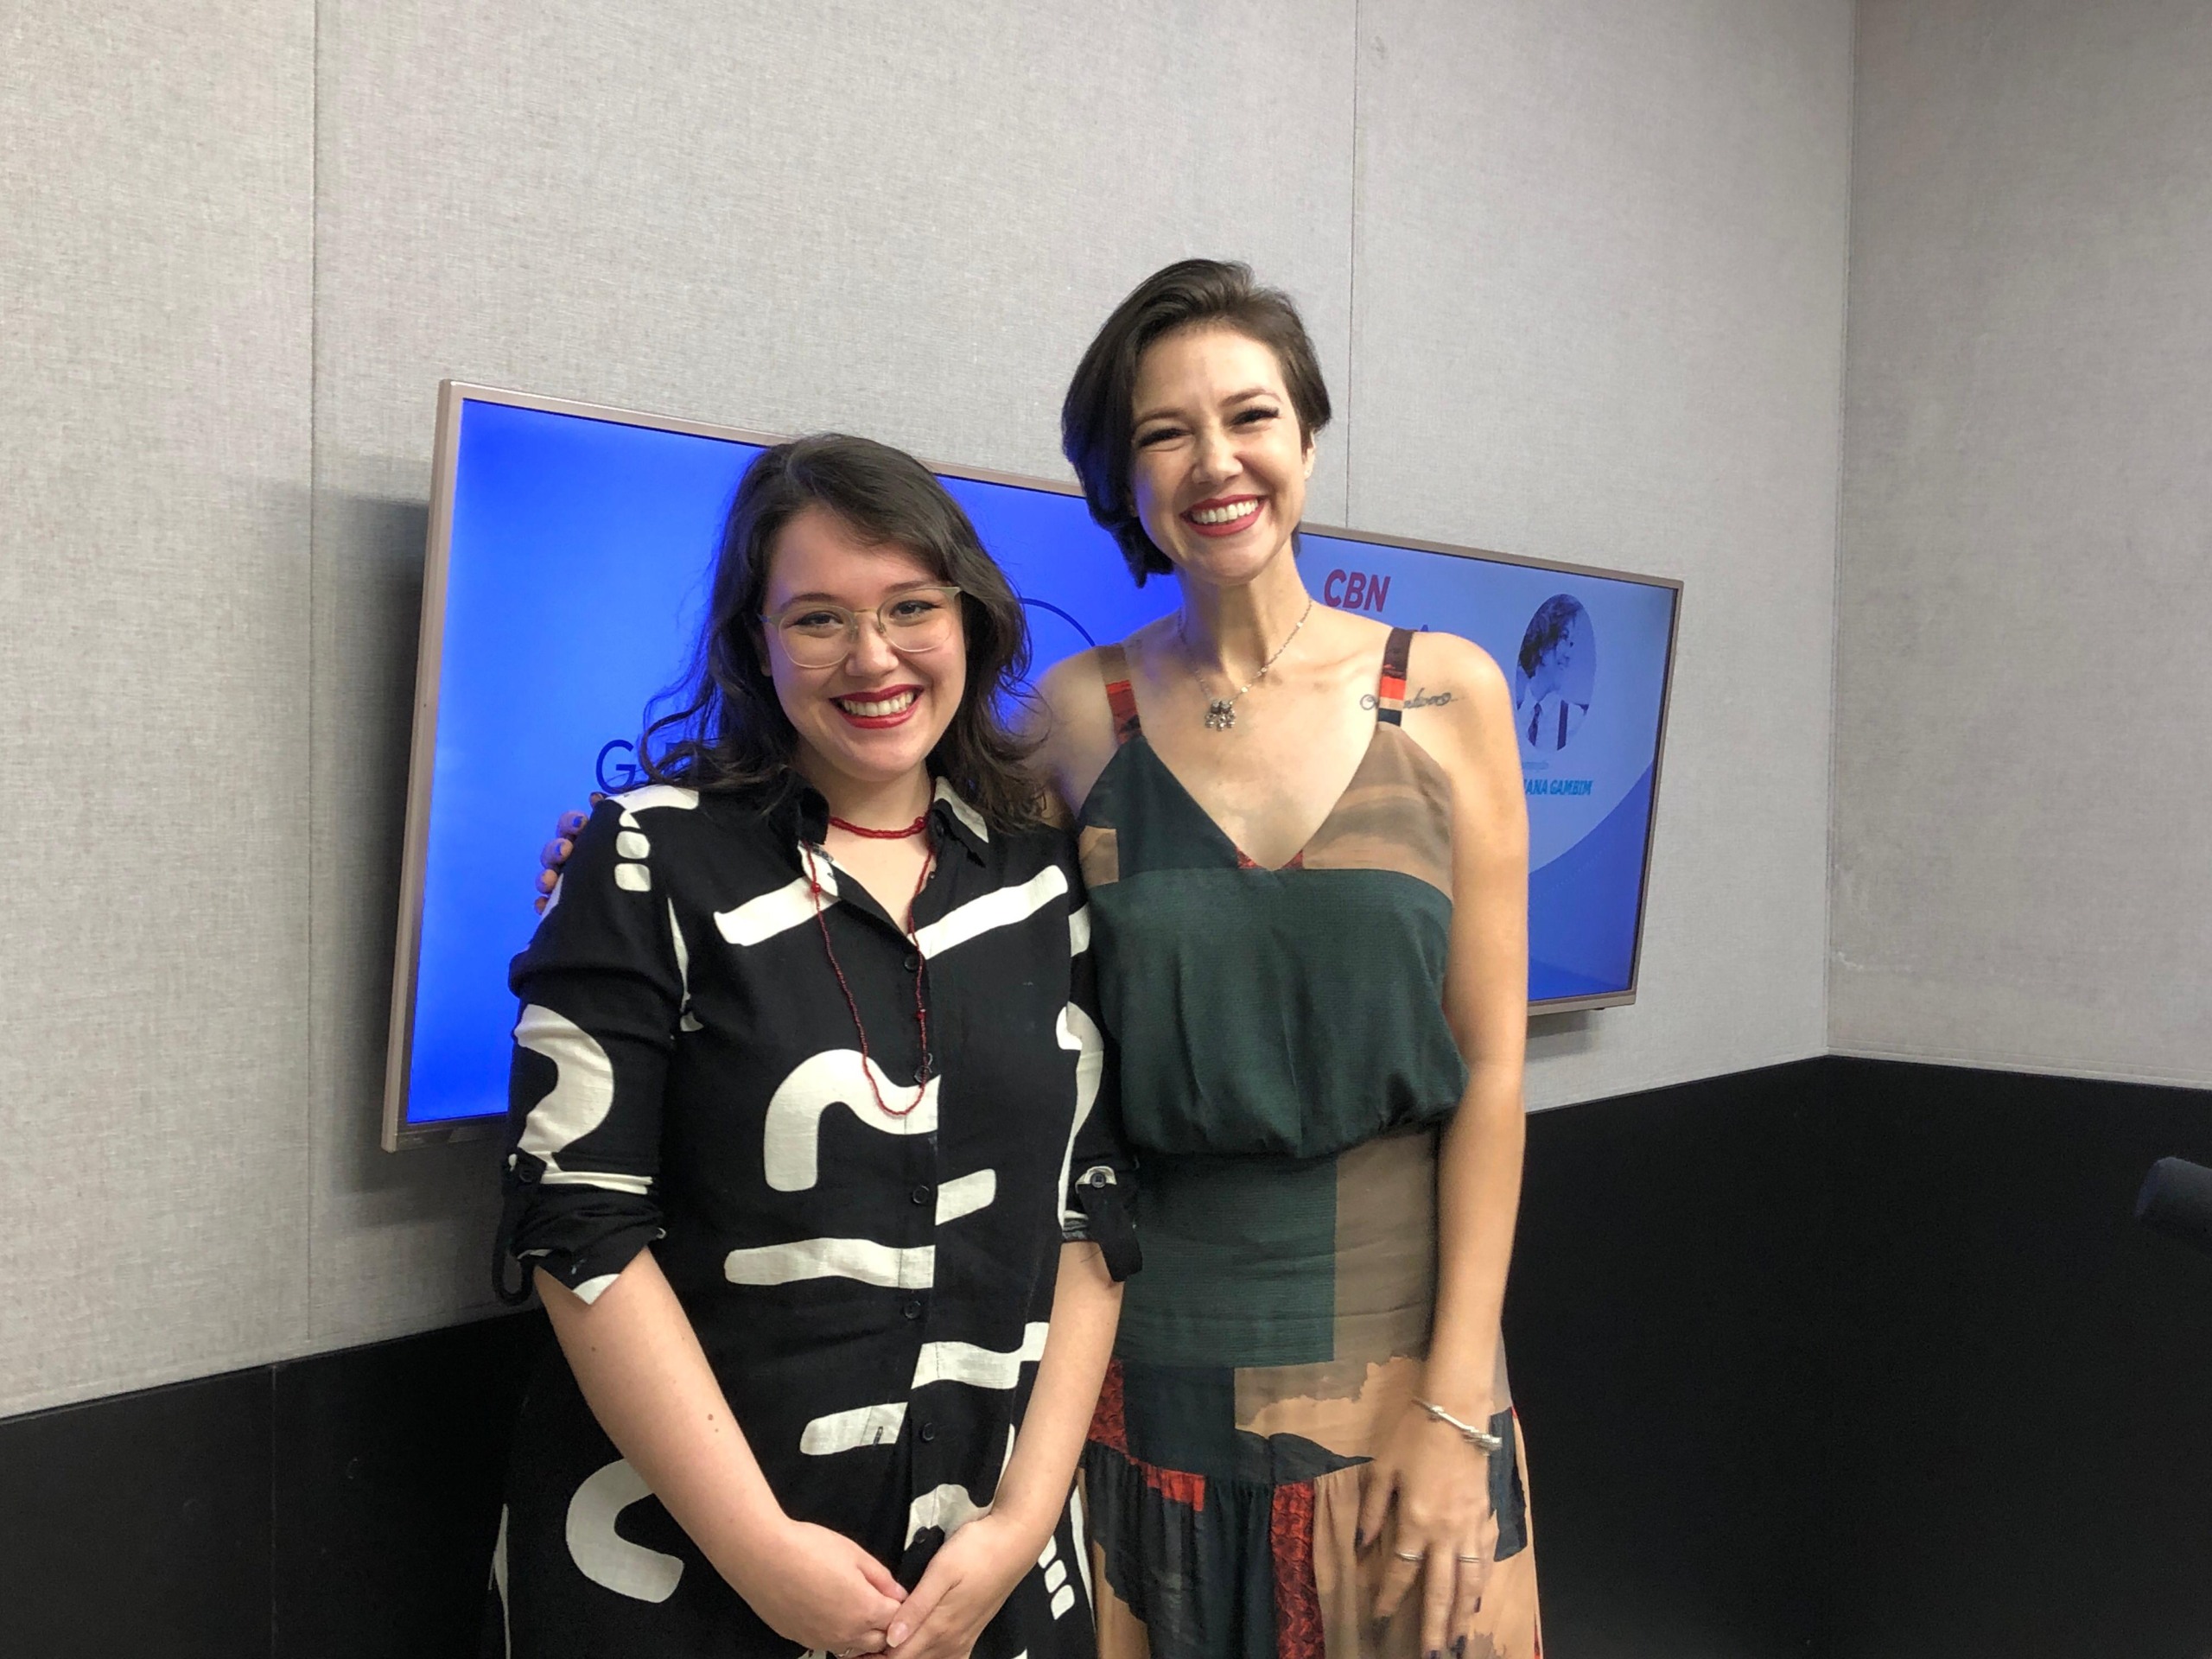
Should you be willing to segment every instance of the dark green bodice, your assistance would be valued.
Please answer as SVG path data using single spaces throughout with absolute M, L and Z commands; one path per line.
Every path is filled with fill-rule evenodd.
M 1360 768 L 1320 830 L 1287 867 L 1268 870 L 1248 861 L 1162 762 L 1131 720 L 1128 735 L 1087 798 L 1078 827 L 1098 958 L 1103 1016 L 1118 1046 L 1123 1122 L 1140 1154 L 1307 1159 L 1332 1155 L 1389 1131 L 1438 1120 L 1456 1107 L 1467 1075 L 1441 1005 L 1450 923 L 1450 788 L 1439 766 L 1393 722 L 1380 723 Z

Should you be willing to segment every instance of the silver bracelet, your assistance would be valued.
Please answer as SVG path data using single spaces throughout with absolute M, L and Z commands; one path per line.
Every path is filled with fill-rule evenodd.
M 1503 1451 L 1504 1442 L 1499 1435 L 1475 1427 L 1457 1418 L 1433 1402 L 1415 1396 L 1412 1402 L 1433 1417 L 1458 1432 L 1466 1442 L 1488 1456 Z

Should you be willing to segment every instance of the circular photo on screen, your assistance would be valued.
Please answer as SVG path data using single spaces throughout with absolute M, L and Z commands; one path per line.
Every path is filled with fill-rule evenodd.
M 1588 713 L 1595 678 L 1596 647 L 1593 627 L 1585 607 L 1570 594 L 1559 594 L 1548 598 L 1535 613 L 1526 628 L 1518 653 L 1515 684 L 1516 720 L 1523 749 L 1549 754 L 1565 749 L 1579 731 Z

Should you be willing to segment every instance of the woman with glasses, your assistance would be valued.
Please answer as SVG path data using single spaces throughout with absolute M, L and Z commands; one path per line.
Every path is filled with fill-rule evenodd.
M 1066 836 L 1040 822 L 1039 795 L 992 702 L 1026 665 L 1020 607 L 960 508 L 918 461 L 880 445 L 834 435 L 776 446 L 748 470 L 730 511 L 688 704 L 647 732 L 649 785 L 597 804 L 511 978 L 518 999 L 502 1247 L 532 1268 L 562 1349 L 532 1385 L 518 1429 L 498 1569 L 505 1651 L 535 1659 L 899 1652 L 925 1659 L 1090 1655 L 1094 1639 L 1080 1518 L 1068 1499 L 1134 1249 L 1090 984 L 1088 918 Z

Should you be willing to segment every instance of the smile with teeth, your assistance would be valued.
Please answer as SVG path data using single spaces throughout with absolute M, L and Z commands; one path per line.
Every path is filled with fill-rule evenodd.
M 881 698 L 868 699 L 854 696 L 836 697 L 832 700 L 848 713 L 864 718 L 874 718 L 901 714 L 912 706 L 919 694 L 911 688 L 893 692 Z
M 1248 498 L 1238 501 L 1218 505 L 1198 507 L 1191 510 L 1185 515 L 1194 524 L 1214 526 L 1233 524 L 1255 514 L 1261 505 L 1257 498 Z

